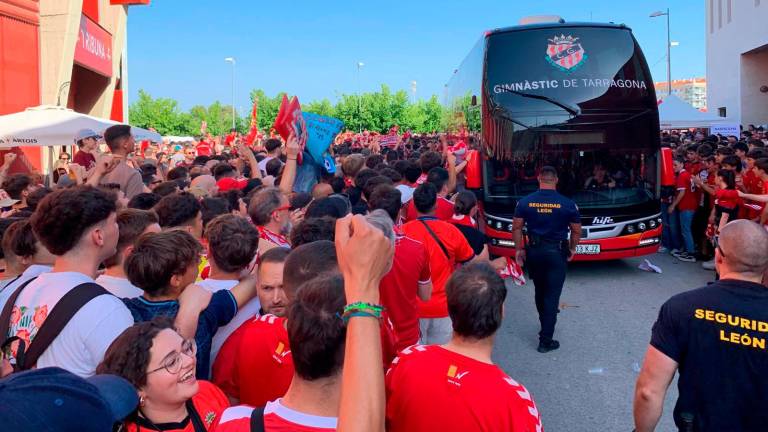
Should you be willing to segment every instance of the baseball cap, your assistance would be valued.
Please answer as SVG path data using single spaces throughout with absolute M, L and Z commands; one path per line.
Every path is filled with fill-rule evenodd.
M 81 140 L 92 137 L 97 139 L 101 139 L 103 137 L 91 129 L 80 129 L 76 134 L 74 138 L 74 142 L 76 143 Z
M 221 179 L 217 182 L 218 192 L 225 192 L 230 190 L 237 189 L 241 190 L 245 188 L 248 183 L 248 179 L 244 179 L 238 180 L 230 177 L 226 177 Z
M 138 393 L 129 382 L 120 377 L 112 375 L 98 375 L 85 379 L 59 368 L 51 367 L 16 373 L 0 381 L 0 422 L 4 431 L 72 432 L 109 431 L 134 411 L 138 404 Z

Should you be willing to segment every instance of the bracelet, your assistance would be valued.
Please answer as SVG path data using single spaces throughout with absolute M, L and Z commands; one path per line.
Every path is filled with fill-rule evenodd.
M 343 308 L 345 313 L 352 310 L 356 310 L 363 309 L 363 310 L 368 309 L 378 312 L 380 314 L 384 310 L 384 306 L 363 302 L 356 302 L 347 305 Z
M 380 319 L 380 316 L 377 316 L 376 314 L 363 311 L 351 311 L 345 313 L 342 318 L 344 324 L 348 324 L 350 318 L 355 317 L 367 317 L 371 318 Z

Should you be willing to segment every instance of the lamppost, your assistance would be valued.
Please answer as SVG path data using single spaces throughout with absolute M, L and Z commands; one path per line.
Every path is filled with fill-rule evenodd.
M 231 105 L 232 111 L 232 129 L 235 129 L 236 114 L 235 105 L 235 69 L 236 61 L 234 57 L 228 57 L 224 59 L 226 63 L 227 62 L 232 64 L 232 107 Z
M 650 15 L 651 18 L 663 16 L 666 16 L 667 30 L 667 92 L 670 96 L 672 92 L 671 73 L 671 59 L 670 52 L 671 54 L 670 25 L 670 15 L 669 10 L 667 7 L 666 12 L 658 11 L 655 12 Z
M 360 72 L 361 68 L 366 65 L 363 62 L 359 61 L 356 63 L 357 71 L 357 82 L 358 104 L 358 112 L 359 128 L 359 132 L 362 133 L 362 128 L 361 105 L 361 99 L 360 76 Z
M 411 81 L 412 100 L 412 103 L 416 103 L 417 82 L 417 81 L 413 80 L 415 81 Z

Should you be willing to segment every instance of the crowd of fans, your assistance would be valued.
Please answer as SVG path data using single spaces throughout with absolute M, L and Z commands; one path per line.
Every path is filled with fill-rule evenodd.
M 9 403 L 0 410 L 0 422 L 43 425 L 65 415 L 60 406 L 78 414 L 78 430 L 108 430 L 117 422 L 130 431 L 240 431 L 421 430 L 542 431 L 542 418 L 528 390 L 492 362 L 494 336 L 503 322 L 507 258 L 492 259 L 476 222 L 477 199 L 462 188 L 466 149 L 474 145 L 473 137 L 402 136 L 392 145 L 365 134 L 342 134 L 333 147 L 338 172 L 322 176 L 310 192 L 293 192 L 301 146 L 298 139 L 266 138 L 250 148 L 235 134 L 184 145 L 136 143 L 127 125 L 108 128 L 103 137 L 87 130 L 78 133 L 74 157 L 62 152 L 50 178 L 6 173 L 15 156 L 9 152 L 0 171 L 5 194 L 0 227 L 4 268 L 0 281 L 0 329 L 3 348 L 0 404 L 32 385 L 45 385 L 31 403 Z M 758 208 L 767 198 L 768 163 L 762 131 L 745 131 L 745 142 L 698 134 L 665 134 L 662 140 L 676 150 L 677 187 L 664 195 L 664 246 L 685 262 L 712 252 L 705 236 L 708 218 L 717 238 L 731 220 L 744 217 L 766 223 L 766 211 Z M 99 152 L 101 137 L 109 152 Z
M 742 132 L 740 137 L 732 136 L 706 135 L 698 131 L 662 132 L 662 144 L 672 148 L 674 152 L 675 187 L 662 188 L 662 212 L 664 231 L 662 253 L 668 252 L 682 261 L 689 262 L 704 261 L 701 266 L 714 271 L 714 242 L 720 230 L 729 221 L 737 219 L 748 219 L 764 225 L 768 223 L 768 213 L 766 209 L 764 196 L 768 194 L 768 136 L 763 129 L 752 126 Z
M 74 157 L 62 152 L 51 177 L 40 179 L 1 170 L 6 197 L 0 225 L 5 269 L 0 282 L 0 306 L 3 312 L 3 374 L 8 382 L 36 382 L 35 373 L 54 369 L 53 387 L 69 372 L 84 379 L 82 387 L 92 386 L 90 406 L 111 406 L 98 415 L 83 413 L 81 430 L 98 430 L 95 425 L 121 421 L 126 430 L 238 431 L 259 430 L 344 430 L 346 405 L 348 430 L 383 429 L 386 404 L 388 430 L 410 430 L 434 427 L 500 430 L 540 430 L 541 419 L 529 391 L 492 363 L 493 336 L 501 325 L 506 289 L 499 273 L 508 261 L 491 259 L 476 222 L 477 203 L 473 194 L 462 190 L 451 200 L 466 162 L 458 162 L 445 137 L 431 136 L 391 148 L 355 136 L 334 146 L 339 174 L 323 176 L 310 192 L 294 192 L 300 140 L 269 138 L 250 148 L 237 137 L 208 145 L 206 139 L 168 151 L 163 144 L 136 143 L 127 126 L 113 126 L 101 137 L 89 130 L 78 132 Z M 428 395 L 442 400 L 427 409 L 409 402 Z M 136 390 L 132 401 L 118 389 L 126 384 Z M 117 408 L 109 397 L 111 385 L 121 397 Z M 122 377 L 103 386 L 97 377 Z M 25 407 L 45 418 L 44 407 Z M 440 413 L 464 413 L 458 421 Z M 9 153 L 3 166 L 12 164 L 15 154 Z M 103 138 L 108 150 L 102 153 L 98 142 Z M 495 389 L 492 400 L 485 396 L 487 388 Z

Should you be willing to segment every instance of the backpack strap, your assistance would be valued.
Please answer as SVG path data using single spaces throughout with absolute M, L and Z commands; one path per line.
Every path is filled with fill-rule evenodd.
M 424 226 L 428 232 L 431 236 L 437 243 L 447 259 L 450 261 L 451 259 L 447 250 L 447 249 L 435 233 L 424 220 L 419 219 L 419 220 Z
M 251 415 L 250 420 L 250 432 L 265 432 L 264 415 L 265 411 L 265 407 L 259 407 L 254 409 Z
M 18 286 L 14 292 L 10 295 L 0 314 L 0 340 L 4 341 L 2 346 L 5 346 L 9 337 L 8 333 L 10 329 L 10 321 L 13 308 L 17 299 L 24 288 L 37 278 L 34 277 Z
M 67 293 L 57 302 L 30 344 L 29 349 L 24 353 L 24 357 L 17 364 L 18 371 L 30 369 L 36 365 L 37 361 L 76 313 L 86 304 L 91 300 L 98 296 L 106 294 L 112 295 L 97 283 L 89 282 L 76 286 Z

